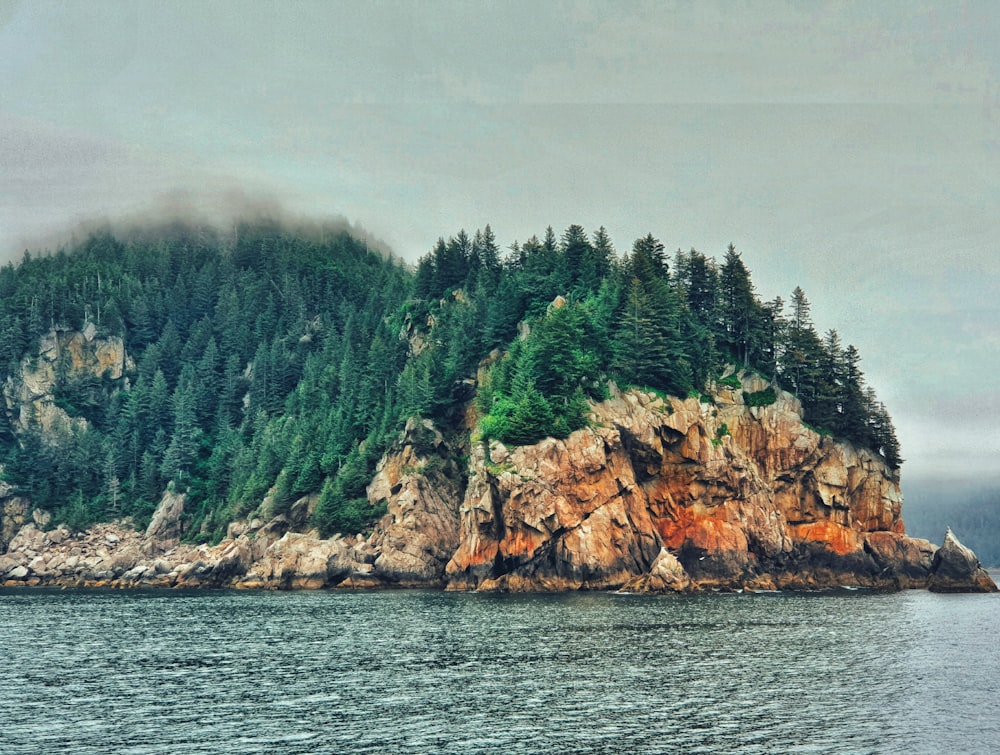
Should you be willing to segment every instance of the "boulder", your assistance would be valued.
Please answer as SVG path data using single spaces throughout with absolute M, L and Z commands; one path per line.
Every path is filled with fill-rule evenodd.
M 145 533 L 147 540 L 160 550 L 166 550 L 178 544 L 182 533 L 182 525 L 181 518 L 186 500 L 186 495 L 172 492 L 168 490 L 163 495 L 154 513 Z
M 263 587 L 273 589 L 317 589 L 336 584 L 347 571 L 342 566 L 345 561 L 350 561 L 347 544 L 342 540 L 320 539 L 315 532 L 305 533 L 288 532 L 269 546 L 261 559 L 257 560 L 236 583 L 236 587 Z
M 0 553 L 4 553 L 7 549 L 8 545 L 14 538 L 27 520 L 30 507 L 29 501 L 25 498 L 17 496 L 0 498 Z
M 870 553 L 882 572 L 894 581 L 894 586 L 900 589 L 923 588 L 927 587 L 931 572 L 933 559 L 937 548 L 927 540 L 912 538 L 900 533 L 879 531 L 865 534 L 865 549 Z
M 929 590 L 936 592 L 994 592 L 998 590 L 997 585 L 983 568 L 975 554 L 961 543 L 949 528 L 946 532 L 943 544 L 934 554 L 928 586 Z
M 665 592 L 676 593 L 688 591 L 692 585 L 692 581 L 678 559 L 665 548 L 661 548 L 660 553 L 652 564 L 648 573 L 627 583 L 623 589 L 628 591 L 661 593 Z

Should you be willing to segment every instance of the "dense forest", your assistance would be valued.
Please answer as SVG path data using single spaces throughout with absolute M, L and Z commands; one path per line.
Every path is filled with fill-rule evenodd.
M 136 368 L 122 381 L 68 376 L 58 382 L 56 404 L 86 425 L 54 435 L 33 427 L 16 435 L 8 421 L 0 420 L 0 461 L 6 482 L 73 526 L 125 516 L 146 522 L 166 486 L 189 492 L 188 531 L 193 539 L 218 540 L 230 520 L 254 511 L 270 491 L 267 514 L 278 514 L 304 493 L 321 495 L 311 522 L 324 533 L 361 531 L 381 513 L 364 498 L 375 464 L 409 417 L 423 415 L 447 426 L 473 400 L 482 418 L 477 435 L 511 444 L 528 444 L 547 436 L 563 437 L 586 423 L 588 402 L 606 398 L 609 380 L 681 396 L 701 396 L 728 364 L 751 368 L 801 398 L 807 421 L 818 430 L 872 449 L 896 470 L 902 461 L 889 414 L 863 378 L 857 349 L 843 345 L 837 331 L 817 332 L 805 293 L 796 287 L 787 306 L 780 298 L 761 301 L 739 252 L 731 245 L 720 261 L 695 250 L 668 255 L 662 242 L 649 233 L 619 255 L 603 227 L 592 234 L 573 224 L 558 237 L 551 228 L 501 252 L 491 228 L 440 239 L 413 269 L 340 231 L 302 234 L 261 222 L 238 226 L 228 235 L 175 227 L 170 233 L 124 238 L 103 232 L 53 254 L 31 255 L 0 270 L 0 379 L 16 379 L 22 360 L 34 358 L 43 334 L 93 325 L 99 334 L 121 336 Z M 763 405 L 775 399 L 771 388 L 746 398 Z M 472 379 L 483 364 L 491 365 L 482 382 Z

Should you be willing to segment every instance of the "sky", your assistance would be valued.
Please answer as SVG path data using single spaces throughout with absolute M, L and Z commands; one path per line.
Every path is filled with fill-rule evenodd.
M 165 208 L 190 208 L 225 219 L 247 206 L 279 205 L 299 217 L 347 219 L 412 263 L 441 237 L 490 225 L 503 245 L 578 223 L 591 231 L 605 225 L 621 254 L 649 231 L 671 250 L 693 248 L 719 258 L 734 243 L 765 300 L 804 288 L 819 332 L 834 328 L 861 351 L 863 371 L 893 415 L 905 459 L 902 481 L 1000 478 L 1000 33 L 1000 5 L 994 2 L 668 2 L 290 2 L 0 0 L 0 261 L 18 259 L 25 249 L 51 248 L 73 228 L 93 219 L 153 217 Z

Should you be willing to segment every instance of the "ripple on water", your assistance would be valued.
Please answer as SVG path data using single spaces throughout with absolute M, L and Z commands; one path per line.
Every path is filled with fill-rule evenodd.
M 1000 738 L 1000 650 L 996 641 L 1000 602 L 996 596 L 848 593 L 655 597 L 596 594 L 509 596 L 429 592 L 313 593 L 0 591 L 0 630 L 8 641 L 0 660 L 0 710 L 7 712 L 0 749 L 4 753 L 157 753 L 442 752 L 877 752 L 988 751 Z

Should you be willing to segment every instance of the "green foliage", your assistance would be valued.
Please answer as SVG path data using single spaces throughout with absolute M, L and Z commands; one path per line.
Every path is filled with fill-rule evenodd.
M 589 398 L 603 397 L 607 388 L 600 376 L 592 309 L 582 304 L 567 303 L 559 307 L 554 307 L 544 316 L 535 321 L 528 340 L 515 342 L 508 353 L 494 368 L 477 401 L 480 411 L 486 412 L 479 426 L 484 441 L 493 438 L 510 445 L 528 445 L 548 436 L 563 438 L 586 425 Z
M 370 504 L 367 498 L 359 495 L 357 480 L 347 479 L 358 472 L 347 472 L 347 478 L 340 475 L 327 479 L 322 488 L 319 501 L 312 517 L 311 524 L 319 529 L 322 535 L 328 537 L 338 533 L 348 536 L 369 531 L 376 522 L 388 512 L 384 501 L 374 505 Z
M 358 443 L 370 439 L 371 453 L 379 453 L 396 427 L 396 383 L 405 359 L 405 343 L 399 343 L 397 314 L 412 288 L 412 275 L 395 261 L 378 256 L 341 231 L 296 237 L 270 225 L 240 226 L 237 239 L 224 239 L 180 228 L 161 238 L 137 238 L 127 242 L 100 234 L 69 250 L 46 256 L 29 256 L 19 265 L 0 268 L 0 358 L 12 366 L 53 326 L 60 332 L 94 326 L 98 337 L 121 335 L 137 370 L 117 381 L 75 370 L 66 358 L 56 363 L 55 403 L 72 417 L 86 420 L 88 429 L 54 435 L 31 429 L 18 439 L 0 431 L 0 456 L 5 462 L 5 479 L 62 519 L 82 522 L 128 515 L 145 522 L 168 481 L 189 492 L 192 521 L 207 522 L 213 539 L 226 519 L 252 511 L 281 474 L 282 497 L 315 492 Z
M 738 376 L 734 373 L 724 378 L 720 378 L 716 381 L 718 385 L 735 389 L 740 389 L 742 385 Z
M 763 390 L 752 392 L 743 391 L 743 397 L 745 405 L 749 407 L 758 407 L 769 406 L 775 403 L 777 399 L 776 393 L 773 388 L 769 386 Z
M 313 523 L 323 531 L 365 529 L 378 516 L 362 499 L 376 462 L 410 416 L 432 417 L 439 427 L 459 427 L 467 402 L 475 398 L 482 438 L 518 445 L 566 435 L 586 425 L 591 401 L 606 399 L 608 379 L 661 395 L 693 396 L 714 404 L 705 387 L 728 364 L 754 366 L 800 397 L 808 421 L 880 454 L 892 469 L 903 463 L 890 416 L 864 381 L 856 348 L 841 345 L 835 331 L 818 336 L 802 289 L 794 290 L 789 314 L 780 299 L 761 303 L 739 254 L 730 246 L 721 264 L 696 249 L 669 257 L 653 234 L 641 236 L 620 259 L 603 227 L 589 236 L 580 225 L 531 237 L 502 256 L 491 228 L 440 239 L 412 271 L 338 230 L 295 235 L 263 222 L 240 225 L 230 237 L 181 226 L 164 235 L 122 239 L 100 232 L 76 246 L 0 268 L 0 369 L 15 374 L 23 360 L 38 360 L 38 341 L 92 326 L 98 337 L 120 336 L 135 368 L 116 381 L 77 370 L 67 358 L 56 361 L 55 403 L 79 423 L 56 432 L 0 426 L 0 456 L 6 481 L 75 526 L 124 515 L 145 523 L 168 483 L 189 493 L 189 530 L 196 539 L 216 541 L 230 519 L 253 512 L 272 488 L 272 510 L 281 512 L 300 496 L 322 492 Z M 749 407 L 773 404 L 775 389 L 743 394 Z M 495 350 L 487 379 L 475 390 L 477 368 Z M 741 388 L 733 374 L 716 384 Z

